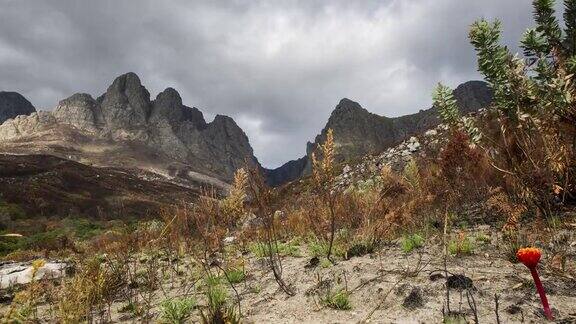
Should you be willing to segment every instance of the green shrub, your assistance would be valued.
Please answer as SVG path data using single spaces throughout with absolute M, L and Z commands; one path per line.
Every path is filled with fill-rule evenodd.
M 228 296 L 227 291 L 220 285 L 209 286 L 206 292 L 206 296 L 208 301 L 209 308 L 213 310 L 217 310 L 222 308 L 225 306 Z
M 278 254 L 282 256 L 289 256 L 300 257 L 301 255 L 299 247 L 297 244 L 290 242 L 287 243 L 279 242 L 271 246 L 273 252 Z M 250 252 L 254 254 L 258 258 L 264 258 L 270 256 L 270 249 L 268 245 L 263 243 L 258 242 L 253 244 L 249 245 Z
M 491 237 L 487 235 L 481 233 L 476 236 L 476 241 L 480 242 L 484 244 L 490 244 L 491 242 Z
M 208 289 L 219 285 L 223 282 L 222 281 L 221 277 L 213 275 L 208 275 L 204 278 L 204 282 L 206 286 Z
M 64 219 L 62 223 L 63 227 L 75 237 L 81 240 L 86 240 L 91 238 L 101 233 L 103 229 L 103 226 L 85 218 L 68 218 Z
M 351 245 L 348 249 L 346 253 L 346 258 L 349 259 L 355 257 L 364 256 L 362 255 L 370 254 L 374 252 L 375 248 L 374 244 L 371 243 L 373 242 L 360 241 L 362 242 L 356 242 Z
M 460 314 L 448 314 L 444 316 L 443 323 L 446 324 L 464 324 L 468 323 L 468 322 L 464 316 Z
M 457 240 L 452 240 L 449 242 L 448 249 L 450 253 L 450 254 L 455 255 L 463 256 L 464 255 L 469 255 L 473 254 L 474 248 L 474 246 L 472 242 L 468 237 L 464 237 Z
M 329 307 L 334 309 L 343 310 L 350 310 L 352 307 L 349 298 L 349 294 L 346 290 L 341 290 L 335 293 L 329 293 L 323 300 L 324 304 Z
M 206 314 L 201 311 L 202 322 L 206 324 L 219 323 L 240 323 L 240 317 L 235 311 L 233 306 L 227 306 L 228 293 L 221 285 L 217 285 L 210 288 L 206 291 L 206 295 L 208 302 L 208 311 Z
M 233 284 L 239 283 L 245 280 L 246 276 L 246 272 L 242 269 L 236 269 L 232 268 L 234 269 L 228 269 L 226 272 L 226 277 L 229 282 Z
M 402 249 L 405 253 L 409 253 L 413 251 L 414 249 L 422 247 L 424 244 L 424 238 L 417 234 L 411 234 L 413 235 L 408 235 L 403 237 L 402 242 Z
M 320 264 L 321 267 L 324 268 L 329 268 L 333 266 L 333 263 L 325 257 L 321 257 Z
M 329 246 L 327 242 L 324 242 L 315 238 L 313 238 L 308 241 L 308 249 L 310 253 L 310 256 L 315 257 L 322 257 L 327 255 L 328 250 Z M 341 258 L 345 256 L 346 250 L 342 248 L 341 244 L 338 244 L 338 241 L 335 241 L 333 248 L 333 255 Z
M 173 299 L 168 299 L 162 302 L 160 306 L 161 319 L 166 323 L 175 324 L 185 323 L 184 322 L 191 314 L 196 305 L 196 300 L 192 298 L 175 298 Z

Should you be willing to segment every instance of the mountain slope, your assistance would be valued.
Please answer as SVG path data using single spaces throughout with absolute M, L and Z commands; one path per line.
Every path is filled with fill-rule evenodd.
M 135 173 L 131 170 L 111 168 L 98 168 L 52 156 L 40 155 L 31 155 L 21 156 L 0 154 L 0 204 L 5 203 L 19 205 L 30 217 L 53 216 L 63 217 L 72 216 L 88 216 L 94 218 L 122 219 L 128 217 L 138 218 L 147 217 L 157 217 L 161 211 L 179 201 L 192 201 L 200 192 L 199 188 L 193 189 L 181 186 L 155 178 L 153 174 Z
M 320 134 L 316 136 L 314 143 L 307 143 L 307 155 L 299 160 L 289 162 L 276 169 L 267 171 L 268 178 L 271 185 L 279 185 L 296 179 L 311 172 L 311 156 L 318 144 L 324 142 L 328 128 L 332 128 L 334 132 L 335 143 L 337 150 L 336 158 L 338 162 L 359 158 L 368 154 L 374 154 L 396 145 L 414 135 L 419 134 L 438 125 L 440 121 L 435 107 L 412 114 L 394 118 L 390 118 L 371 113 L 352 100 L 344 98 L 337 105 Z M 461 112 L 465 114 L 475 111 L 490 104 L 492 97 L 492 93 L 487 84 L 481 81 L 469 81 L 455 88 L 454 94 Z

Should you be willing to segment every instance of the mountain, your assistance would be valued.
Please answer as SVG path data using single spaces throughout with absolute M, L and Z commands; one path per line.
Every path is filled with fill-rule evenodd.
M 22 154 L 47 154 L 95 166 L 128 168 L 153 172 L 174 182 L 195 187 L 200 182 L 226 188 L 236 170 L 248 163 L 261 169 L 246 135 L 232 118 L 218 114 L 212 122 L 207 122 L 199 109 L 184 105 L 178 91 L 169 87 L 152 99 L 136 74 L 128 73 L 117 77 L 103 94 L 96 98 L 84 93 L 75 94 L 61 101 L 54 110 L 37 112 L 29 101 L 17 93 L 0 92 L 0 146 L 0 152 Z M 440 124 L 435 107 L 402 117 L 390 118 L 371 113 L 354 101 L 344 98 L 335 108 L 322 131 L 313 142 L 307 144 L 307 155 L 273 170 L 262 169 L 270 185 L 277 186 L 311 173 L 311 155 L 319 143 L 323 142 L 329 127 L 334 130 L 338 161 L 354 160 L 368 154 L 378 153 L 403 141 L 413 135 L 421 133 Z M 489 104 L 493 95 L 485 82 L 471 81 L 457 87 L 454 94 L 463 113 L 473 112 Z
M 339 162 L 356 159 L 368 154 L 374 154 L 396 145 L 412 136 L 423 132 L 436 126 L 440 123 L 437 110 L 435 107 L 412 114 L 394 118 L 390 118 L 371 113 L 356 102 L 344 97 L 333 111 L 327 123 L 320 134 L 316 136 L 314 143 L 307 143 L 307 155 L 295 161 L 291 161 L 276 169 L 266 171 L 269 181 L 273 185 L 279 185 L 296 179 L 311 172 L 311 155 L 317 146 L 325 140 L 328 129 L 333 128 L 336 150 L 336 158 Z M 489 105 L 492 99 L 492 92 L 486 83 L 481 81 L 469 81 L 457 87 L 454 91 L 454 95 L 463 114 L 473 112 Z
M 16 116 L 23 115 L 29 115 L 37 111 L 32 104 L 28 100 L 18 93 L 12 92 L 0 91 L 0 124 L 9 119 L 15 118 Z
M 135 73 L 127 73 L 116 78 L 104 94 L 95 99 L 89 94 L 76 94 L 59 102 L 58 106 L 51 112 L 38 112 L 8 120 L 0 126 L 0 152 L 31 154 L 49 154 L 85 163 L 106 166 L 130 167 L 156 172 L 167 176 L 206 182 L 222 187 L 232 179 L 234 171 L 248 163 L 259 166 L 247 137 L 240 127 L 229 117 L 218 114 L 212 122 L 207 123 L 201 111 L 183 104 L 179 93 L 174 89 L 168 88 L 160 93 L 152 101 L 149 93 Z

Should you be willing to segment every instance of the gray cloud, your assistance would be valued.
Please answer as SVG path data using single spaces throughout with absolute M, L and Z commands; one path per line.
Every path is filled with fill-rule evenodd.
M 76 92 L 86 92 L 98 96 L 119 73 L 135 71 L 153 95 L 170 86 L 179 90 L 186 104 L 198 107 L 209 117 L 219 114 L 231 115 L 248 134 L 257 156 L 265 166 L 277 166 L 288 160 L 304 155 L 305 145 L 323 126 L 333 108 L 343 96 L 359 102 L 370 111 L 389 116 L 411 113 L 431 106 L 430 92 L 439 80 L 454 86 L 471 79 L 478 79 L 475 57 L 467 38 L 468 26 L 478 18 L 500 18 L 504 23 L 506 41 L 514 51 L 524 29 L 532 24 L 530 0 L 497 0 L 475 1 L 449 0 L 313 1 L 201 1 L 105 0 L 93 1 L 61 0 L 41 1 L 0 0 L 0 89 L 18 91 L 42 109 L 51 109 L 60 100 Z

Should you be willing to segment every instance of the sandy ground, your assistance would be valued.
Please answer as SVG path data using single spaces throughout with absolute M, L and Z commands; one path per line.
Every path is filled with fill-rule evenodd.
M 302 246 L 302 257 L 284 257 L 283 262 L 283 278 L 297 293 L 292 297 L 280 290 L 265 262 L 251 255 L 245 255 L 247 280 L 234 286 L 240 297 L 241 311 L 244 323 L 442 323 L 442 310 L 446 308 L 446 285 L 442 247 L 438 239 L 429 239 L 424 247 L 407 254 L 403 252 L 398 244 L 391 244 L 374 254 L 338 261 L 336 265 L 330 266 L 323 262 L 315 267 L 307 267 L 311 260 Z M 450 309 L 465 314 L 468 323 L 473 323 L 474 317 L 466 297 L 468 290 L 473 297 L 477 308 L 479 323 L 496 323 L 495 294 L 499 295 L 499 315 L 501 323 L 541 323 L 546 322 L 540 312 L 540 300 L 533 286 L 529 271 L 521 264 L 514 264 L 506 260 L 499 248 L 489 242 L 475 247 L 473 256 L 449 257 L 447 264 L 449 275 L 465 275 L 471 282 L 461 281 L 470 290 L 450 289 Z M 576 280 L 566 272 L 553 271 L 546 267 L 539 270 L 558 323 L 576 323 Z M 155 306 L 167 297 L 183 294 L 182 280 L 190 280 L 184 275 L 165 275 L 164 287 L 155 294 Z M 337 310 L 326 307 L 321 300 L 328 291 L 335 291 L 345 288 L 350 294 L 351 310 Z M 137 323 L 146 321 L 119 311 L 127 302 L 119 301 L 111 306 L 112 322 Z M 200 306 L 204 303 L 201 291 L 194 288 L 186 293 L 199 299 Z M 152 317 L 147 322 L 159 322 L 158 306 L 151 310 Z M 567 269 L 576 269 L 575 257 L 571 254 L 567 261 Z M 187 271 L 184 264 L 192 261 L 180 260 L 180 271 Z M 229 288 L 230 300 L 236 301 L 236 293 Z M 199 322 L 198 311 L 188 321 Z M 0 311 L 6 311 L 6 304 Z

